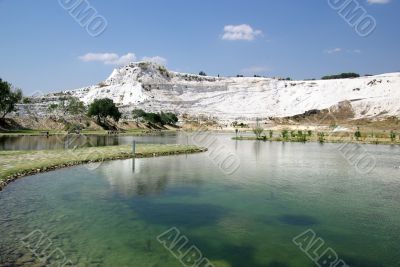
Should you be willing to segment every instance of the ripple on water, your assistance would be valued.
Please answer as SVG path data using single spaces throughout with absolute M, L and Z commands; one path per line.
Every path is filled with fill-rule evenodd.
M 319 223 L 317 219 L 311 216 L 305 215 L 283 215 L 278 218 L 279 221 L 285 224 L 287 224 L 297 226 L 311 226 L 316 225 Z

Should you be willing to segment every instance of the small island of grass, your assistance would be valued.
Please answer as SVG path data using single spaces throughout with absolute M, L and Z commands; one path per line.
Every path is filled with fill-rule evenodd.
M 57 169 L 81 164 L 98 162 L 121 159 L 133 158 L 132 146 L 127 145 L 123 146 L 92 147 L 67 150 L 51 150 L 29 151 L 0 151 L 0 191 L 9 183 L 20 177 L 53 170 Z M 207 149 L 191 145 L 167 145 L 145 144 L 137 144 L 135 157 L 139 158 L 179 154 L 203 152 Z

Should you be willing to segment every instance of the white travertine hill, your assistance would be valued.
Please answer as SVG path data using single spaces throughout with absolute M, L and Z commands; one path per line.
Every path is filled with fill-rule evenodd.
M 355 118 L 367 118 L 400 115 L 400 73 L 392 73 L 353 79 L 323 80 L 307 81 L 286 81 L 269 78 L 206 77 L 169 71 L 164 67 L 154 63 L 138 62 L 114 70 L 107 80 L 99 84 L 62 93 L 77 97 L 86 103 L 90 103 L 97 98 L 111 98 L 126 112 L 136 108 L 142 108 L 148 111 L 172 111 L 181 114 L 185 113 L 197 116 L 201 114 L 217 118 L 223 121 L 230 121 L 238 119 L 251 120 L 255 118 L 282 117 L 297 115 L 315 109 L 321 110 L 338 104 L 343 101 L 350 101 L 355 114 Z

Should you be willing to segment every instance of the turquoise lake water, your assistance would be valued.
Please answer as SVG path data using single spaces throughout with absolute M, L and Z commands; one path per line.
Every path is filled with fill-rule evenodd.
M 225 153 L 235 153 L 240 160 L 240 167 L 232 174 L 228 174 L 219 168 L 218 164 L 209 153 L 107 162 L 94 170 L 80 166 L 23 178 L 9 185 L 0 195 L 0 266 L 41 266 L 40 255 L 35 255 L 29 247 L 36 243 L 33 233 L 41 233 L 43 240 L 50 240 L 48 251 L 58 249 L 76 266 L 113 266 L 160 267 L 185 266 L 156 239 L 159 235 L 174 227 L 188 239 L 187 246 L 195 245 L 215 267 L 306 267 L 317 266 L 315 262 L 293 242 L 293 238 L 310 229 L 325 243 L 320 252 L 330 247 L 349 266 L 359 267 L 400 266 L 400 155 L 398 146 L 363 146 L 364 152 L 376 159 L 376 167 L 367 174 L 361 172 L 341 153 L 339 144 L 323 144 L 277 143 L 249 141 L 236 142 L 224 135 L 216 135 L 216 141 L 224 146 Z M 47 263 L 56 266 L 57 257 L 50 257 Z M 46 250 L 41 255 L 46 257 Z

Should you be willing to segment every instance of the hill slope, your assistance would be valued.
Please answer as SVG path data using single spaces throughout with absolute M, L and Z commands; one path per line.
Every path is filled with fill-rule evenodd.
M 336 105 L 341 102 L 346 101 L 350 103 L 354 113 L 354 118 L 368 118 L 400 115 L 400 73 L 394 73 L 351 79 L 305 81 L 286 81 L 269 78 L 255 78 L 207 77 L 168 71 L 163 67 L 154 63 L 138 62 L 114 70 L 107 80 L 97 85 L 46 96 L 47 100 L 53 100 L 63 95 L 69 95 L 77 97 L 86 103 L 90 103 L 97 98 L 110 98 L 120 105 L 121 109 L 128 114 L 134 108 L 142 108 L 148 111 L 172 111 L 181 114 L 185 113 L 196 116 L 201 114 L 206 116 L 215 117 L 222 121 L 243 120 L 253 120 L 257 118 L 294 116 L 315 109 L 322 110 Z

